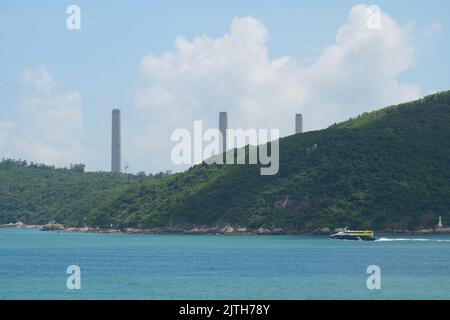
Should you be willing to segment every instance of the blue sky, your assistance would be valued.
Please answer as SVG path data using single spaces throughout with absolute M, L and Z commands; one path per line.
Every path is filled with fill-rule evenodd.
M 150 172 L 175 168 L 169 160 L 170 134 L 155 136 L 154 132 L 170 131 L 180 126 L 190 127 L 193 120 L 203 117 L 207 125 L 214 126 L 218 110 L 232 110 L 239 119 L 235 124 L 243 127 L 260 126 L 279 127 L 284 118 L 272 123 L 260 115 L 278 111 L 277 106 L 249 107 L 263 100 L 255 91 L 275 87 L 274 94 L 286 97 L 277 101 L 288 112 L 294 113 L 292 95 L 297 84 L 299 92 L 305 91 L 305 97 L 298 100 L 298 111 L 304 113 L 306 130 L 319 129 L 350 116 L 431 92 L 449 89 L 450 80 L 449 1 L 378 1 L 368 4 L 377 6 L 405 32 L 397 38 L 405 42 L 402 47 L 386 46 L 394 51 L 386 56 L 398 54 L 400 64 L 407 48 L 412 48 L 414 52 L 405 65 L 392 74 L 361 80 L 362 71 L 351 71 L 344 88 L 355 86 L 353 92 L 362 92 L 353 97 L 339 86 L 325 85 L 324 94 L 306 78 L 315 76 L 333 79 L 324 69 L 334 68 L 327 65 L 314 66 L 327 49 L 336 44 L 337 31 L 348 22 L 351 9 L 362 2 L 355 1 L 13 1 L 3 0 L 0 4 L 0 96 L 1 100 L 0 115 L 0 152 L 3 157 L 21 158 L 63 166 L 76 162 L 85 162 L 89 170 L 109 170 L 110 110 L 119 106 L 123 112 L 125 161 L 130 162 L 131 171 L 143 170 Z M 147 68 L 142 64 L 143 58 L 153 55 L 159 64 L 163 63 L 162 55 L 168 51 L 176 56 L 175 39 L 182 35 L 189 44 L 203 35 L 210 39 L 219 39 L 229 32 L 235 17 L 252 17 L 252 21 L 242 19 L 239 29 L 267 30 L 267 36 L 255 41 L 256 49 L 266 50 L 269 62 L 284 56 L 290 57 L 286 69 L 298 69 L 299 79 L 294 82 L 292 92 L 279 87 L 273 78 L 264 81 L 264 86 L 252 86 L 247 83 L 235 87 L 228 85 L 229 95 L 242 95 L 240 102 L 247 101 L 239 110 L 248 108 L 241 114 L 230 105 L 234 100 L 212 90 L 203 93 L 199 88 L 206 83 L 231 78 L 229 73 L 220 73 L 211 78 L 204 75 L 200 82 L 192 84 L 200 75 L 183 75 L 180 80 L 174 75 L 163 77 L 153 65 Z M 367 68 L 367 73 L 377 72 L 379 61 L 359 42 L 355 53 L 346 57 L 338 68 Z M 54 102 L 68 103 L 69 113 L 80 118 L 78 124 L 53 128 L 39 112 L 41 107 L 53 114 Z M 195 101 L 187 112 L 181 99 L 171 104 L 165 100 L 159 104 L 138 100 L 139 92 L 144 92 L 143 97 L 155 98 L 154 90 L 149 97 L 146 90 L 156 87 L 179 97 L 189 92 Z M 67 30 L 66 25 L 66 7 L 76 3 L 81 9 L 81 30 Z M 415 86 L 388 97 L 386 92 L 376 89 L 380 78 L 387 82 L 391 78 L 399 83 Z M 52 78 L 52 99 L 26 84 L 46 75 Z M 32 128 L 34 121 L 23 114 L 29 110 L 36 112 L 39 134 L 25 128 Z M 77 145 L 66 146 L 49 135 L 66 136 L 77 141 Z M 297 75 L 278 70 L 274 77 L 282 83 Z M 177 73 L 176 65 L 185 64 L 201 68 L 190 58 L 170 65 L 170 72 Z M 168 117 L 185 112 L 185 123 L 172 123 L 162 116 Z M 241 117 L 254 115 L 250 112 L 258 113 L 259 122 L 244 122 Z M 222 62 L 210 47 L 205 55 L 211 61 Z M 249 57 L 224 63 L 227 70 Z M 341 99 L 341 104 L 326 109 L 326 104 Z M 194 52 L 201 54 L 201 49 L 210 42 L 200 43 Z M 281 131 L 286 136 L 292 128 L 287 124 Z M 31 149 L 41 144 L 48 153 Z M 33 79 L 23 80 L 26 73 Z M 49 127 L 47 136 L 40 134 Z M 73 92 L 79 98 L 68 98 Z M 70 127 L 69 133 L 63 132 L 65 127 Z M 353 106 L 344 111 L 343 105 Z M 260 35 L 249 32 L 249 37 Z M 214 104 L 209 110 L 205 104 Z M 313 105 L 316 111 L 307 109 Z M 324 111 L 328 116 L 320 118 Z M 323 95 L 328 99 L 317 99 Z

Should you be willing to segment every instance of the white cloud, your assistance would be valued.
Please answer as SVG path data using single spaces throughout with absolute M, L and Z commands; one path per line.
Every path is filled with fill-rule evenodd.
M 414 50 L 411 39 L 413 30 L 408 26 L 401 26 L 384 12 L 381 16 L 381 29 L 369 30 L 366 24 L 366 5 L 359 5 L 351 8 L 347 21 L 337 30 L 335 40 L 327 47 L 308 66 L 302 66 L 291 56 L 270 57 L 268 48 L 269 32 L 261 22 L 251 17 L 233 18 L 229 30 L 222 36 L 214 38 L 203 35 L 190 40 L 182 37 L 176 38 L 173 50 L 161 55 L 150 54 L 142 59 L 140 68 L 141 80 L 134 97 L 135 104 L 149 120 L 146 126 L 124 123 L 124 157 L 131 165 L 131 171 L 177 169 L 170 163 L 171 131 L 181 127 L 192 129 L 194 120 L 205 120 L 205 127 L 217 127 L 219 111 L 228 111 L 230 128 L 279 128 L 282 136 L 294 133 L 294 113 L 303 113 L 305 130 L 321 129 L 333 123 L 383 106 L 417 98 L 421 95 L 420 88 L 413 84 L 400 83 L 398 79 L 400 74 L 414 66 Z M 13 122 L 1 120 L 0 125 L 0 144 L 2 155 L 65 166 L 74 162 L 85 162 L 87 157 L 100 163 L 109 162 L 109 148 L 88 151 L 82 144 L 83 116 L 79 91 L 63 91 L 43 66 L 23 71 L 20 103 L 18 107 L 18 118 Z M 302 41 L 292 29 L 291 41 Z M 442 27 L 437 24 L 430 29 L 437 33 Z
M 421 95 L 419 86 L 399 83 L 397 77 L 414 65 L 414 50 L 411 44 L 411 28 L 401 27 L 385 13 L 381 13 L 381 30 L 369 30 L 366 25 L 366 5 L 359 5 L 352 8 L 344 25 L 337 31 L 335 43 L 331 45 L 309 66 L 301 67 L 294 58 L 287 56 L 271 59 L 268 53 L 269 32 L 262 23 L 252 17 L 234 18 L 227 34 L 214 39 L 204 35 L 190 41 L 182 37 L 176 38 L 174 50 L 159 56 L 151 54 L 143 58 L 141 64 L 141 87 L 136 91 L 135 102 L 139 109 L 146 111 L 154 119 L 153 128 L 169 143 L 170 132 L 179 127 L 191 128 L 194 120 L 205 120 L 209 126 L 217 126 L 219 111 L 228 111 L 230 127 L 279 128 L 282 135 L 292 134 L 294 127 L 294 113 L 303 112 L 306 129 L 319 129 L 352 116 L 387 105 L 417 98 Z M 154 153 L 170 153 L 170 144 L 161 150 L 154 149 Z M 292 32 L 292 41 L 302 41 Z
M 0 124 L 0 147 L 3 148 L 9 143 L 11 132 L 15 127 L 15 123 L 14 123 L 10 121 L 1 121 Z
M 83 123 L 82 121 L 81 96 L 79 92 L 62 92 L 45 68 L 41 66 L 35 69 L 28 69 L 23 72 L 21 84 L 21 97 L 18 107 L 19 121 L 13 126 L 7 126 L 10 130 L 14 127 L 14 134 L 8 135 L 8 141 L 3 143 L 2 149 L 4 153 L 11 157 L 26 159 L 32 161 L 65 166 L 71 163 L 79 162 L 83 160 L 81 141 Z M 0 125 L 0 134 L 3 134 Z
M 420 30 L 420 34 L 423 36 L 429 36 L 442 32 L 443 28 L 443 26 L 438 22 L 436 22 L 431 25 L 431 26 L 423 28 Z

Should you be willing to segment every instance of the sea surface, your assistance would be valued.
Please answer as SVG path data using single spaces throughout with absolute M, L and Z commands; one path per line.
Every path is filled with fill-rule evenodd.
M 414 236 L 384 236 L 378 241 L 372 242 L 332 240 L 322 236 L 155 235 L 100 234 L 43 232 L 36 230 L 16 229 L 0 229 L 0 299 L 450 299 L 450 235 Z M 379 266 L 381 273 L 381 289 L 368 290 L 366 282 L 369 276 L 366 272 L 369 265 Z M 81 290 L 69 290 L 65 284 L 69 276 L 66 271 L 69 265 L 79 265 Z

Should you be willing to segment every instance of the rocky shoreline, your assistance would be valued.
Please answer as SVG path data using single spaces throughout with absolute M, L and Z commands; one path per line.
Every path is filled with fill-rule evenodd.
M 127 228 L 123 229 L 105 228 L 97 228 L 85 226 L 86 227 L 66 227 L 62 224 L 54 223 L 50 223 L 43 225 L 29 225 L 21 222 L 13 223 L 0 225 L 0 228 L 10 228 L 31 229 L 35 229 L 43 231 L 72 232 L 95 233 L 114 233 L 137 234 L 141 233 L 150 234 L 239 234 L 243 235 L 258 234 L 286 234 L 283 229 L 266 229 L 264 228 L 254 229 L 243 227 L 234 227 L 230 226 L 216 227 L 199 226 L 195 227 L 185 227 L 181 226 L 173 227 L 167 227 L 147 228 L 143 229 L 139 228 Z
M 290 231 L 279 228 L 273 229 L 261 228 L 255 229 L 244 227 L 235 227 L 228 225 L 220 227 L 210 227 L 206 226 L 188 227 L 183 226 L 171 227 L 145 228 L 146 229 L 135 228 L 117 229 L 111 228 L 77 227 L 66 227 L 62 224 L 54 223 L 50 223 L 43 225 L 33 225 L 25 224 L 21 222 L 16 223 L 2 224 L 0 228 L 9 228 L 32 229 L 43 231 L 70 232 L 93 233 L 111 233 L 134 234 L 207 234 L 250 235 L 327 235 L 344 229 L 338 228 L 332 230 L 328 228 L 321 228 L 310 232 Z M 376 233 L 387 234 L 420 235 L 433 234 L 450 234 L 450 228 L 443 228 L 441 229 L 401 230 L 377 230 Z

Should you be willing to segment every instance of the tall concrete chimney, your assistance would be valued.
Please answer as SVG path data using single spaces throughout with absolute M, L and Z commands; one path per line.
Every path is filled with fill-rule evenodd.
M 226 131 L 228 128 L 228 120 L 227 113 L 225 112 L 220 112 L 219 115 L 219 130 L 221 133 L 222 137 L 222 141 L 220 141 L 220 154 L 227 151 L 227 146 Z
M 120 109 L 113 109 L 112 114 L 112 137 L 111 160 L 111 172 L 117 173 L 121 173 L 121 114 Z
M 303 133 L 303 119 L 302 114 L 298 113 L 300 114 L 296 114 L 295 121 L 295 133 L 297 134 L 299 133 Z

